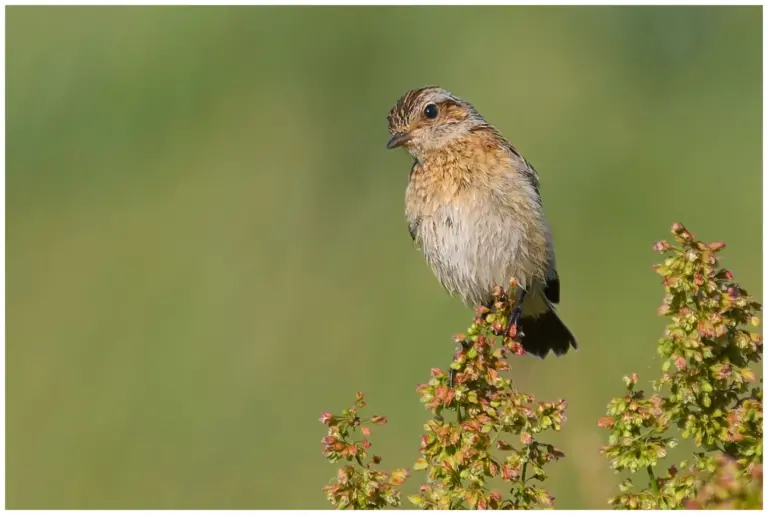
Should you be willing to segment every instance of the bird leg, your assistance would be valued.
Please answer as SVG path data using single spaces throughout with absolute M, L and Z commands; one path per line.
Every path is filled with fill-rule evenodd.
M 456 347 L 455 352 L 459 352 L 461 350 L 466 350 L 470 347 L 470 343 L 462 339 Z M 453 388 L 455 380 L 456 372 L 458 372 L 454 369 L 449 367 L 449 388 Z
M 519 323 L 522 313 L 522 304 L 527 292 L 523 289 L 510 315 L 510 318 L 506 330 L 504 334 L 508 335 L 511 328 L 514 323 L 516 329 L 520 329 Z

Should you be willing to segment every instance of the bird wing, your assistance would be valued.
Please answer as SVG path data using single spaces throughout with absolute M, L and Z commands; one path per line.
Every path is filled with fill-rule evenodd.
M 537 171 L 529 161 L 508 141 L 499 133 L 494 129 L 499 136 L 499 140 L 503 141 L 508 151 L 518 158 L 522 162 L 523 166 L 519 167 L 519 170 L 531 185 L 536 193 L 537 200 L 541 205 L 540 185 Z
M 527 179 L 533 187 L 536 193 L 538 202 L 541 206 L 540 184 L 537 171 L 529 161 L 520 155 L 521 159 L 522 159 L 526 166 L 524 173 Z
M 407 220 L 409 233 L 412 239 L 412 240 L 416 240 L 418 233 L 418 229 L 422 221 L 421 217 L 417 216 L 410 216 L 406 211 L 406 216 Z
M 555 305 L 560 302 L 560 282 L 555 263 L 554 250 L 552 246 L 552 240 L 551 231 L 547 223 L 547 231 L 550 233 L 549 238 L 550 247 L 549 251 L 550 255 L 550 269 L 543 292 L 548 300 Z M 518 156 L 519 156 L 525 165 L 523 172 L 525 177 L 529 181 L 536 193 L 537 200 L 540 206 L 542 202 L 540 192 L 540 184 L 537 171 L 531 163 L 524 157 L 510 144 L 510 150 Z
M 560 297 L 560 285 L 559 278 L 556 271 L 554 271 L 554 277 L 548 278 L 545 285 L 543 292 L 546 297 L 551 303 L 555 304 L 559 303 Z
M 413 241 L 415 242 L 418 236 L 419 227 L 422 221 L 422 217 L 416 213 L 412 212 L 408 209 L 409 204 L 406 200 L 406 209 L 405 213 L 408 226 L 409 233 Z M 410 173 L 409 180 L 413 176 L 414 172 L 418 165 L 418 161 L 415 160 L 412 166 Z

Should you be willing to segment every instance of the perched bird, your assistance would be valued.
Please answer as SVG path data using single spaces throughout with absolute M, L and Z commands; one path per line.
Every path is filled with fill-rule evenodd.
M 517 324 L 523 334 L 521 343 L 527 352 L 543 358 L 551 351 L 560 356 L 577 345 L 574 337 L 555 312 L 554 304 L 559 302 L 560 288 L 550 227 L 544 216 L 536 170 L 471 104 L 436 86 L 428 86 L 410 91 L 400 98 L 388 113 L 388 126 L 391 137 L 386 148 L 405 147 L 414 159 L 406 192 L 405 213 L 410 235 L 420 248 L 439 281 L 452 294 L 456 294 L 470 307 L 489 304 L 494 286 L 507 286 L 513 277 L 518 283 L 517 308 L 509 322 Z

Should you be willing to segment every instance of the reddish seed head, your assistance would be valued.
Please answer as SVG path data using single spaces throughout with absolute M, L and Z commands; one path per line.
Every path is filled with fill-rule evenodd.
M 502 465 L 501 470 L 502 479 L 507 481 L 511 481 L 517 478 L 519 474 L 515 469 L 507 465 Z
M 615 422 L 614 418 L 612 417 L 601 417 L 598 421 L 597 426 L 603 428 L 609 428 L 613 426 Z
M 726 247 L 726 244 L 723 242 L 715 242 L 709 245 L 710 250 L 714 251 L 718 251 Z
M 505 341 L 505 345 L 509 351 L 518 356 L 522 356 L 525 355 L 525 351 L 522 345 L 518 342 L 512 339 L 508 339 L 510 340 Z

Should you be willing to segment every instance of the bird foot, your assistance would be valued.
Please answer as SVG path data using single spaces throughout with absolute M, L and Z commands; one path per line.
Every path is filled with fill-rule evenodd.
M 510 331 L 513 325 L 515 326 L 515 335 L 519 332 L 520 328 L 519 322 L 522 314 L 522 307 L 519 305 L 515 307 L 510 315 L 509 321 L 504 334 L 506 336 L 515 337 L 512 335 L 510 335 Z
M 456 372 L 458 372 L 454 369 L 449 367 L 449 389 L 454 387 Z M 456 347 L 455 351 L 458 352 L 461 350 L 466 350 L 470 347 L 470 343 L 466 341 L 462 340 Z
M 526 290 L 522 290 L 522 291 L 510 315 L 509 321 L 504 334 L 513 338 L 516 336 L 520 329 L 520 325 L 519 322 L 522 315 L 522 305 L 527 293 Z M 510 330 L 514 324 L 515 328 L 515 335 L 510 335 Z

